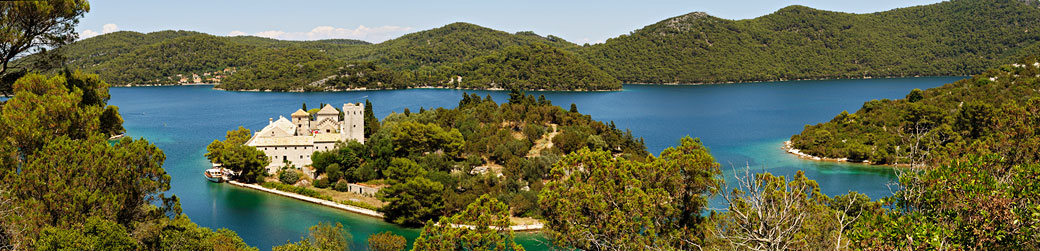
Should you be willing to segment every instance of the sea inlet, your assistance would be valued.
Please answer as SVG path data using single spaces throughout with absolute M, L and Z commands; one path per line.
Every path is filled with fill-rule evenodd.
M 604 122 L 614 121 L 618 128 L 631 129 L 635 136 L 644 138 L 649 151 L 656 154 L 677 142 L 683 136 L 699 137 L 709 148 L 722 167 L 726 180 L 733 180 L 734 171 L 769 172 L 790 177 L 798 170 L 804 170 L 809 178 L 817 180 L 823 192 L 831 196 L 856 191 L 877 199 L 893 193 L 894 171 L 887 167 L 803 160 L 782 151 L 782 143 L 805 126 L 828 121 L 843 110 L 853 112 L 872 99 L 901 98 L 914 88 L 926 89 L 959 80 L 964 77 L 924 77 L 912 78 L 796 81 L 687 86 L 657 85 L 625 85 L 623 91 L 605 92 L 531 92 L 536 95 L 544 95 L 556 105 L 567 107 L 573 102 L 582 113 Z M 340 222 L 349 229 L 356 246 L 362 246 L 369 234 L 391 231 L 404 236 L 411 242 L 419 233 L 419 229 L 401 227 L 376 219 L 257 191 L 205 181 L 200 173 L 210 165 L 203 156 L 206 146 L 215 139 L 223 139 L 225 132 L 241 126 L 257 131 L 268 123 L 268 119 L 291 113 L 305 102 L 312 108 L 321 103 L 338 104 L 371 100 L 376 117 L 382 118 L 392 112 L 456 106 L 463 92 L 491 95 L 498 102 L 506 102 L 508 92 L 425 89 L 308 93 L 240 92 L 213 90 L 211 86 L 112 88 L 110 104 L 119 106 L 128 136 L 147 139 L 163 150 L 167 158 L 164 166 L 172 179 L 171 193 L 179 197 L 184 212 L 196 223 L 209 228 L 227 228 L 235 231 L 249 244 L 264 250 L 304 237 L 309 227 L 320 222 Z M 520 233 L 517 240 L 529 250 L 544 250 L 547 240 L 539 233 Z M 712 208 L 725 208 L 719 199 L 712 201 Z

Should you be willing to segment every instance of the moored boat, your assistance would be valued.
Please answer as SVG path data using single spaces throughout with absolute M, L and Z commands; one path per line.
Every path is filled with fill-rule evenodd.
M 123 133 L 119 134 L 110 136 L 109 140 L 115 140 L 123 138 L 125 135 L 125 133 Z
M 204 173 L 205 178 L 210 181 L 213 182 L 219 183 L 224 181 L 225 174 L 222 169 L 216 168 L 210 168 L 212 169 L 207 169 Z

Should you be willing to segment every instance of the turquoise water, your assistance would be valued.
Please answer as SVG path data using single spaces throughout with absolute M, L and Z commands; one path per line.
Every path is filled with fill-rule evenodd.
M 676 143 L 680 137 L 687 135 L 701 138 L 724 168 L 728 180 L 732 180 L 732 170 L 749 166 L 754 170 L 789 176 L 803 169 L 809 178 L 816 179 L 825 193 L 835 195 L 855 190 L 875 198 L 890 195 L 894 174 L 889 168 L 802 160 L 785 153 L 780 149 L 781 143 L 802 130 L 804 125 L 828 121 L 843 110 L 855 111 L 869 99 L 901 98 L 912 89 L 934 87 L 957 80 L 962 77 L 929 77 L 931 78 L 772 82 L 722 85 L 679 86 L 627 85 L 622 92 L 540 92 L 556 104 L 566 107 L 575 102 L 580 111 L 602 121 L 614 121 L 619 128 L 630 128 L 637 137 L 643 137 L 650 151 L 656 153 Z M 217 91 L 208 86 L 160 87 L 111 88 L 111 104 L 119 106 L 129 135 L 135 138 L 144 137 L 164 150 L 167 157 L 165 168 L 172 177 L 172 193 L 180 198 L 184 212 L 200 225 L 212 228 L 227 228 L 235 231 L 250 244 L 266 250 L 305 235 L 308 227 L 323 221 L 341 222 L 350 229 L 356 245 L 362 246 L 368 235 L 384 231 L 393 231 L 412 240 L 418 235 L 418 229 L 403 228 L 375 219 L 268 194 L 209 182 L 202 178 L 202 171 L 209 166 L 203 155 L 206 146 L 215 139 L 222 139 L 226 131 L 242 126 L 255 130 L 261 129 L 270 117 L 287 116 L 305 102 L 312 108 L 321 103 L 338 104 L 371 100 L 376 115 L 381 118 L 392 112 L 401 112 L 405 107 L 417 112 L 420 107 L 455 107 L 463 90 L 429 89 L 323 93 L 270 93 Z M 530 250 L 543 250 L 545 240 L 538 234 L 522 233 L 518 238 Z M 498 102 L 507 100 L 507 92 L 475 91 L 481 96 L 489 94 Z M 714 199 L 712 205 L 715 209 L 725 207 Z

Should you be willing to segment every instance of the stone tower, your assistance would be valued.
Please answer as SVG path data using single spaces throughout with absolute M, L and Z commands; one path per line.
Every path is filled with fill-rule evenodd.
M 292 123 L 296 125 L 296 132 L 295 132 L 297 136 L 311 136 L 310 123 L 310 116 L 308 112 L 301 110 L 303 109 L 298 109 L 297 111 L 291 114 L 292 119 Z
M 344 120 L 341 124 L 341 140 L 345 142 L 351 140 L 355 140 L 361 143 L 364 143 L 364 114 L 365 108 L 363 103 L 353 104 L 355 103 L 348 103 L 343 106 L 342 110 L 344 113 Z

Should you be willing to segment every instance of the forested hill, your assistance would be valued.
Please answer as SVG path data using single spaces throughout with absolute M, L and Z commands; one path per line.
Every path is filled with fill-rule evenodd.
M 1004 163 L 1013 164 L 1033 163 L 1040 160 L 1040 92 L 1040 57 L 1034 56 L 1021 60 L 1014 64 L 1005 65 L 957 82 L 922 91 L 916 89 L 900 100 L 875 100 L 866 102 L 860 110 L 851 114 L 844 112 L 828 122 L 815 125 L 807 125 L 802 133 L 791 137 L 793 147 L 811 155 L 869 161 L 880 164 L 938 164 L 970 153 L 979 155 L 996 154 Z
M 801 6 L 789 6 L 769 15 L 747 20 L 727 20 L 697 12 L 664 20 L 633 32 L 580 50 L 588 60 L 624 82 L 647 83 L 705 83 L 802 79 L 880 77 L 930 75 L 974 75 L 990 67 L 1008 63 L 1037 51 L 1040 38 L 1040 12 L 1034 0 L 955 0 L 930 5 L 918 6 L 868 14 L 852 14 L 819 10 Z
M 223 82 L 225 89 L 318 90 L 335 89 L 321 83 L 340 72 L 379 71 L 379 77 L 341 80 L 339 86 L 359 86 L 369 88 L 403 88 L 421 86 L 476 88 L 514 87 L 527 89 L 588 90 L 619 89 L 621 83 L 707 83 L 832 78 L 847 78 L 977 74 L 990 67 L 1007 63 L 1040 50 L 1040 11 L 1036 0 L 956 0 L 947 2 L 867 14 L 853 14 L 818 10 L 802 6 L 791 6 L 758 18 L 742 20 L 726 20 L 698 12 L 668 19 L 596 45 L 579 46 L 555 36 L 543 36 L 530 32 L 509 33 L 466 23 L 454 23 L 438 28 L 413 33 L 377 44 L 354 40 L 286 41 L 256 37 L 222 37 L 187 31 L 166 31 L 150 33 L 118 32 L 81 40 L 58 51 L 70 66 L 98 74 L 106 81 L 115 85 L 191 83 L 197 73 L 201 82 Z M 474 72 L 473 60 L 519 52 L 530 53 L 516 58 L 541 60 L 534 55 L 548 51 L 528 49 L 505 53 L 506 48 L 537 48 L 542 44 L 561 54 L 547 54 L 561 60 L 558 65 L 520 70 L 515 65 L 531 65 L 535 61 L 511 62 L 512 66 L 481 67 L 486 72 Z M 559 68 L 575 74 L 554 75 Z M 40 62 L 62 62 L 48 57 Z M 42 59 L 39 54 L 25 59 Z M 231 76 L 246 72 L 248 77 Z M 314 59 L 322 62 L 302 63 Z
M 372 60 L 379 64 L 393 69 L 424 70 L 429 70 L 448 63 L 462 63 L 474 58 L 515 45 L 529 45 L 537 43 L 545 44 L 562 49 L 574 51 L 579 47 L 559 37 L 551 36 L 543 37 L 532 32 L 520 32 L 513 34 L 467 23 L 458 22 L 434 29 L 413 33 L 372 46 L 371 50 L 366 51 L 357 55 L 345 55 L 354 60 Z
M 287 41 L 249 36 L 223 37 L 188 31 L 164 31 L 145 34 L 134 32 L 118 32 L 81 40 L 47 55 L 35 54 L 20 61 L 67 62 L 67 66 L 98 74 L 106 81 L 118 85 L 160 85 L 184 83 L 219 83 L 218 87 L 231 90 L 293 90 L 318 91 L 360 87 L 386 89 L 426 86 L 479 89 L 494 88 L 513 88 L 559 90 L 615 90 L 621 88 L 620 81 L 587 62 L 574 52 L 581 47 L 554 36 L 543 37 L 532 32 L 508 33 L 465 23 L 453 23 L 440 28 L 410 34 L 378 44 L 355 40 L 341 39 L 310 41 Z M 503 65 L 489 66 L 495 59 L 510 61 Z M 326 81 L 338 77 L 345 79 L 336 83 Z M 55 60 L 54 54 L 65 58 Z M 360 75 L 346 76 L 347 72 Z

